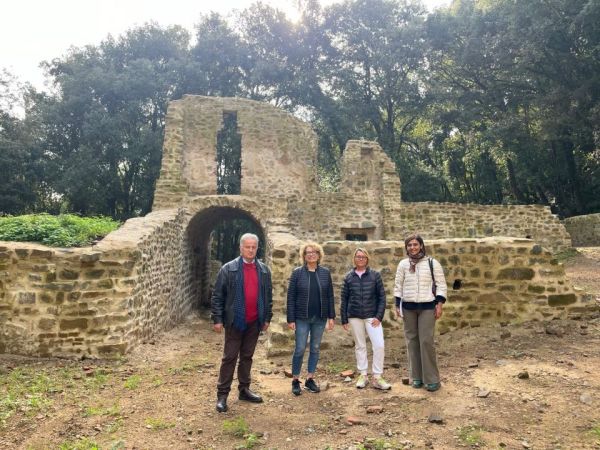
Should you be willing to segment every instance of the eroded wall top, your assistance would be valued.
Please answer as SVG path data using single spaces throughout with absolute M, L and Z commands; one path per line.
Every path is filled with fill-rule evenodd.
M 154 209 L 171 208 L 182 203 L 189 197 L 217 194 L 217 167 L 216 154 L 218 134 L 223 129 L 225 116 L 235 116 L 236 132 L 241 138 L 241 196 L 276 196 L 288 197 L 314 191 L 315 184 L 317 139 L 309 125 L 295 118 L 286 112 L 267 104 L 245 99 L 193 96 L 189 95 L 170 103 L 167 115 L 161 172 L 155 192 Z

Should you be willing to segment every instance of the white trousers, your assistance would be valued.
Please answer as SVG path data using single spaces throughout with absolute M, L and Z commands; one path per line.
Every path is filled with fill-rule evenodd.
M 366 343 L 366 335 L 368 335 L 372 345 L 373 356 L 372 367 L 373 374 L 377 376 L 383 374 L 385 350 L 384 343 L 384 336 L 382 323 L 375 328 L 371 324 L 374 318 L 365 319 L 349 318 L 350 329 L 354 339 L 355 345 L 355 352 L 357 363 L 357 368 L 360 373 L 366 375 L 368 371 L 368 357 Z

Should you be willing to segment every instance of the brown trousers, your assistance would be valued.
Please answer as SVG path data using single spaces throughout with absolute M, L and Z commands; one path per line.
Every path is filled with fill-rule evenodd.
M 435 348 L 434 344 L 435 316 L 435 310 L 409 310 L 403 309 L 404 332 L 407 348 L 409 364 L 409 372 L 411 380 L 420 380 L 426 384 L 438 383 L 440 381 Z
M 257 321 L 247 325 L 246 330 L 242 332 L 232 327 L 225 328 L 225 338 L 223 354 L 217 387 L 217 397 L 227 396 L 231 389 L 236 364 L 239 355 L 239 362 L 237 370 L 238 382 L 238 389 L 249 388 L 251 381 L 251 374 L 252 360 L 260 332 Z

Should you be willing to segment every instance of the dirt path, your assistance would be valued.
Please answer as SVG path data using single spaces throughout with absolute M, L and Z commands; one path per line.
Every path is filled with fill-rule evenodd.
M 341 368 L 354 368 L 354 353 L 337 335 L 326 335 L 317 379 L 328 388 L 319 394 L 304 393 L 296 398 L 290 394 L 291 382 L 283 373 L 290 365 L 290 357 L 266 359 L 264 346 L 259 346 L 253 370 L 254 386 L 267 399 L 265 404 L 253 405 L 230 398 L 230 411 L 219 415 L 214 408 L 217 373 L 222 349 L 222 336 L 213 333 L 206 317 L 194 317 L 175 329 L 142 346 L 118 362 L 45 360 L 0 356 L 0 448 L 45 449 L 227 449 L 242 448 L 297 449 L 423 448 L 446 449 L 474 447 L 520 449 L 600 449 L 600 320 L 597 316 L 576 321 L 555 321 L 550 324 L 528 323 L 518 326 L 465 329 L 438 336 L 438 347 L 443 389 L 433 394 L 401 384 L 407 361 L 401 331 L 388 328 L 386 335 L 386 378 L 393 383 L 392 391 L 358 390 L 339 376 Z M 600 297 L 600 249 L 587 249 L 568 261 L 566 267 L 575 284 Z M 348 417 L 354 417 L 360 424 L 348 425 Z M 368 413 L 369 406 L 375 406 L 376 412 Z M 334 333 L 343 333 L 339 325 Z

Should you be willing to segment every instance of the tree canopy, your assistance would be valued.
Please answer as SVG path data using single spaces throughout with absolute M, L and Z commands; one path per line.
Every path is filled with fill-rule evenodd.
M 376 139 L 395 163 L 403 184 L 403 200 L 490 203 L 538 203 L 550 205 L 562 216 L 600 212 L 600 3 L 595 0 L 456 0 L 447 8 L 428 13 L 419 1 L 391 0 L 348 0 L 323 8 L 317 0 L 303 1 L 300 20 L 292 22 L 279 10 L 258 2 L 229 20 L 214 12 L 201 17 L 192 35 L 180 26 L 163 27 L 150 23 L 95 45 L 74 49 L 44 65 L 53 90 L 48 94 L 20 84 L 6 72 L 0 73 L 0 161 L 5 172 L 0 179 L 0 213 L 15 214 L 42 211 L 108 215 L 120 220 L 149 212 L 159 169 L 167 103 L 186 93 L 217 96 L 237 96 L 269 102 L 310 122 L 319 135 L 319 158 L 322 183 L 333 189 L 340 156 L 348 139 Z M 17 114 L 13 105 L 20 104 L 24 114 Z

